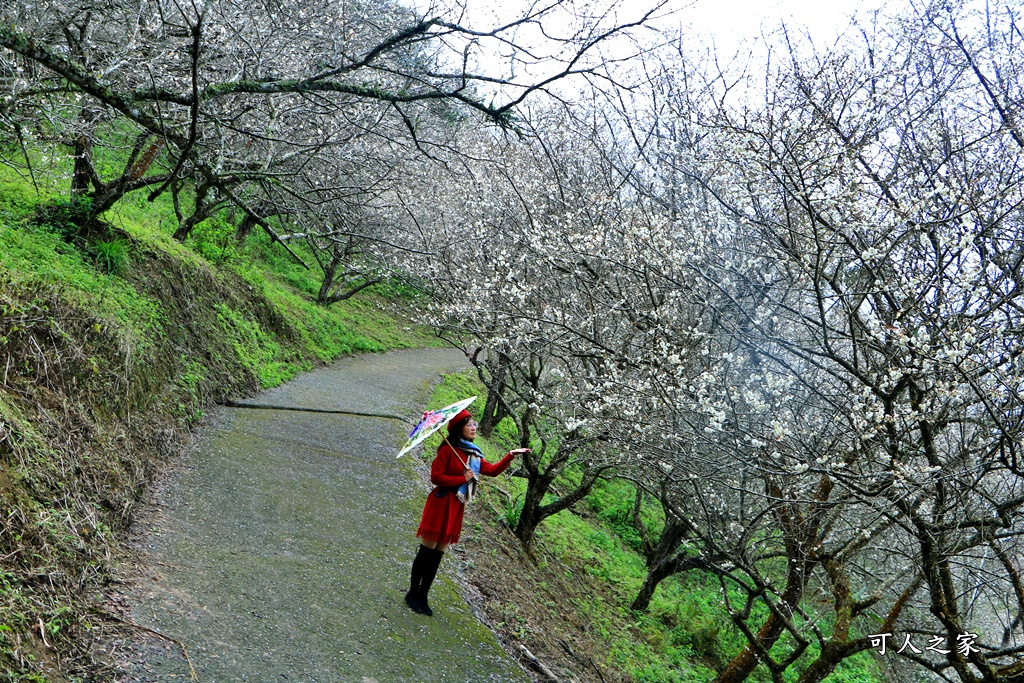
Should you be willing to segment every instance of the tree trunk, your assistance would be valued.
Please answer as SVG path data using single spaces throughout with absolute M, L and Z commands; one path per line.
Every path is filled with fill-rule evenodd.
M 643 584 L 630 609 L 641 611 L 647 609 L 654 592 L 661 581 L 675 573 L 679 572 L 687 560 L 696 560 L 697 558 L 680 557 L 676 554 L 680 545 L 686 536 L 687 526 L 677 517 L 667 512 L 665 525 L 656 545 L 654 545 L 646 555 L 646 560 L 648 571 Z
M 173 235 L 173 239 L 182 242 L 186 240 L 195 226 L 210 216 L 204 203 L 211 187 L 205 183 L 196 188 L 196 194 L 193 214 L 184 220 L 180 221 L 178 227 Z
M 661 581 L 675 574 L 684 573 L 694 569 L 704 569 L 709 567 L 708 562 L 699 557 L 678 555 L 665 561 L 650 569 L 642 587 L 630 608 L 637 611 L 646 610 L 655 590 Z
M 649 569 L 642 586 L 630 608 L 635 611 L 644 611 L 648 609 L 649 604 L 658 585 L 665 579 L 675 573 L 671 561 L 663 561 Z
M 799 556 L 795 557 L 790 553 L 790 566 L 787 577 L 787 585 L 776 606 L 778 610 L 787 611 L 792 615 L 801 600 L 812 565 Z M 747 678 L 760 662 L 760 654 L 753 643 L 748 642 L 742 651 L 736 655 L 711 683 L 739 683 Z M 774 610 L 769 615 L 760 629 L 755 635 L 757 643 L 766 651 L 770 651 L 785 630 L 785 622 Z
M 557 500 L 545 505 L 541 503 L 554 480 L 561 471 L 561 467 L 553 464 L 542 474 L 530 472 L 523 509 L 514 533 L 521 541 L 526 549 L 530 549 L 537 527 L 545 519 L 569 507 L 582 499 L 588 494 L 599 477 L 608 467 L 606 466 L 584 471 L 581 482 L 575 489 L 562 495 Z
M 242 220 L 237 229 L 235 237 L 240 242 L 244 242 L 251 233 L 253 228 L 256 224 L 256 222 L 249 214 L 245 214 L 242 219 Z
M 93 143 L 91 138 L 84 133 L 77 136 L 74 142 L 74 163 L 71 184 L 71 199 L 73 204 L 79 204 L 89 193 L 94 171 L 92 161 Z
M 523 507 L 514 534 L 528 551 L 531 547 L 537 528 L 544 518 L 541 514 L 541 504 L 545 495 L 551 486 L 552 479 L 545 476 L 529 476 Z
M 800 676 L 797 683 L 819 683 L 834 672 L 835 668 L 846 658 L 869 647 L 866 641 L 855 641 L 851 643 L 837 643 L 829 642 L 823 647 L 819 656 Z
M 76 219 L 83 227 L 110 208 L 129 192 L 145 186 L 151 182 L 162 182 L 167 176 L 143 178 L 164 145 L 162 139 L 151 144 L 148 150 L 140 156 L 147 135 L 140 136 L 120 177 L 109 182 L 103 182 L 94 167 L 92 138 L 83 132 L 74 141 L 74 165 L 71 186 L 71 200 L 79 212 Z
M 507 414 L 504 404 L 501 400 L 501 395 L 505 389 L 505 380 L 508 363 L 507 355 L 499 350 L 498 355 L 498 366 L 493 374 L 493 381 L 488 384 L 488 394 L 484 410 L 477 427 L 484 438 L 489 438 L 495 427 Z
M 330 298 L 330 292 L 336 276 L 338 268 L 343 258 L 343 251 L 335 244 L 332 250 L 330 261 L 323 268 L 323 280 L 317 296 L 317 302 L 323 305 L 328 305 Z

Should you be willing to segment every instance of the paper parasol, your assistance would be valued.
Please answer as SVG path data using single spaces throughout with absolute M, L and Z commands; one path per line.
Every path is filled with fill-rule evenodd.
M 473 396 L 437 410 L 425 412 L 422 418 L 409 435 L 409 439 L 396 457 L 400 457 L 418 445 L 429 436 L 445 425 L 460 412 L 472 404 L 477 397 Z

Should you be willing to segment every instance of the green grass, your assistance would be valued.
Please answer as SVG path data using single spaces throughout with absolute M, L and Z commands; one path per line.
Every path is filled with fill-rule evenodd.
M 121 342 L 132 346 L 137 353 L 144 353 L 163 332 L 164 317 L 158 303 L 138 290 L 128 281 L 99 267 L 91 257 L 46 226 L 36 225 L 30 221 L 31 207 L 19 202 L 18 204 L 0 203 L 0 277 L 0 286 L 27 290 L 46 288 L 67 304 L 87 310 L 114 331 Z M 15 194 L 7 184 L 0 182 L 0 196 L 7 198 Z
M 638 552 L 642 550 L 642 536 L 633 523 L 633 512 L 635 504 L 635 488 L 630 482 L 619 479 L 597 480 L 586 500 L 586 505 L 601 521 L 610 530 L 633 550 Z M 664 523 L 664 515 L 659 505 L 646 496 L 641 507 L 640 517 L 651 539 L 656 539 Z
M 132 261 L 156 254 L 184 265 L 242 279 L 252 292 L 265 298 L 292 330 L 294 336 L 282 341 L 271 339 L 240 312 L 219 309 L 218 314 L 239 358 L 259 375 L 262 387 L 272 386 L 312 367 L 313 362 L 328 362 L 345 354 L 438 344 L 429 332 L 407 322 L 403 313 L 416 304 L 415 295 L 396 286 L 380 285 L 362 295 L 326 308 L 312 301 L 319 285 L 317 268 L 305 269 L 257 228 L 242 244 L 235 237 L 235 227 L 224 213 L 199 224 L 184 245 L 170 238 L 176 225 L 169 193 L 150 204 L 143 193 L 130 194 L 102 218 L 127 236 L 97 239 L 86 248 L 63 239 L 61 226 L 40 225 L 32 220 L 37 207 L 64 201 L 55 188 L 39 192 L 7 168 L 0 171 L 0 267 L 11 282 L 59 287 L 65 297 L 120 326 L 129 327 L 142 344 L 160 334 L 161 306 L 131 284 Z M 310 253 L 299 245 L 308 264 L 316 264 Z

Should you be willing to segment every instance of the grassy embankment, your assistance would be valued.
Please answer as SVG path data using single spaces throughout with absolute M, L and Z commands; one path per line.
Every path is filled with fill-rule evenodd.
M 480 498 L 468 509 L 462 545 L 468 580 L 478 590 L 484 612 L 506 641 L 519 641 L 565 680 L 650 683 L 707 682 L 745 643 L 722 606 L 718 579 L 699 571 L 668 578 L 658 587 L 647 613 L 632 612 L 629 607 L 643 583 L 646 570 L 639 533 L 631 523 L 636 492 L 629 483 L 616 479 L 600 482 L 582 503 L 545 521 L 537 533 L 533 558 L 528 557 L 512 534 L 525 489 L 525 478 L 505 476 L 485 481 Z M 471 372 L 447 375 L 431 396 L 431 409 L 477 393 L 480 397 L 472 409 L 482 410 L 485 393 Z M 845 661 L 828 679 L 837 683 L 868 683 L 885 680 L 871 652 L 863 652 Z M 478 440 L 488 459 L 494 461 L 515 444 L 509 424 L 500 424 L 490 440 Z M 661 510 L 653 503 L 643 508 L 641 516 L 653 537 L 663 522 Z M 818 655 L 816 642 L 785 677 L 794 682 L 804 667 Z M 420 456 L 428 463 L 438 447 L 440 437 L 431 437 Z M 770 673 L 760 666 L 749 679 L 753 681 L 770 682 Z M 788 651 L 793 642 L 783 639 L 776 648 Z M 823 623 L 819 625 L 827 636 L 831 625 Z
M 168 196 L 147 204 L 143 193 L 127 198 L 102 217 L 104 222 L 83 232 L 67 221 L 65 187 L 37 185 L 0 169 L 0 573 L 0 681 L 103 680 L 89 646 L 111 618 L 98 606 L 110 567 L 119 559 L 132 511 L 161 459 L 181 448 L 188 432 L 211 403 L 242 396 L 280 383 L 301 372 L 345 354 L 430 344 L 431 338 L 405 321 L 399 307 L 415 304 L 409 295 L 394 287 L 382 287 L 326 309 L 312 302 L 319 285 L 316 270 L 306 271 L 259 232 L 239 243 L 229 222 L 220 217 L 200 225 L 184 245 L 169 238 L 177 222 Z

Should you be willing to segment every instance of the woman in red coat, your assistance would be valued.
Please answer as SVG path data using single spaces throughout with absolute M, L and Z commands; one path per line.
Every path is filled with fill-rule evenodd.
M 477 475 L 496 476 L 505 470 L 517 454 L 529 452 L 529 448 L 510 451 L 499 463 L 491 464 L 485 461 L 479 448 L 473 443 L 478 427 L 468 411 L 463 410 L 448 423 L 448 437 L 439 448 L 431 469 L 431 482 L 436 486 L 427 498 L 417 535 L 422 541 L 412 567 L 411 588 L 404 599 L 414 611 L 431 616 L 432 611 L 426 598 L 444 553 L 449 544 L 459 542 L 466 499 L 471 499 Z

